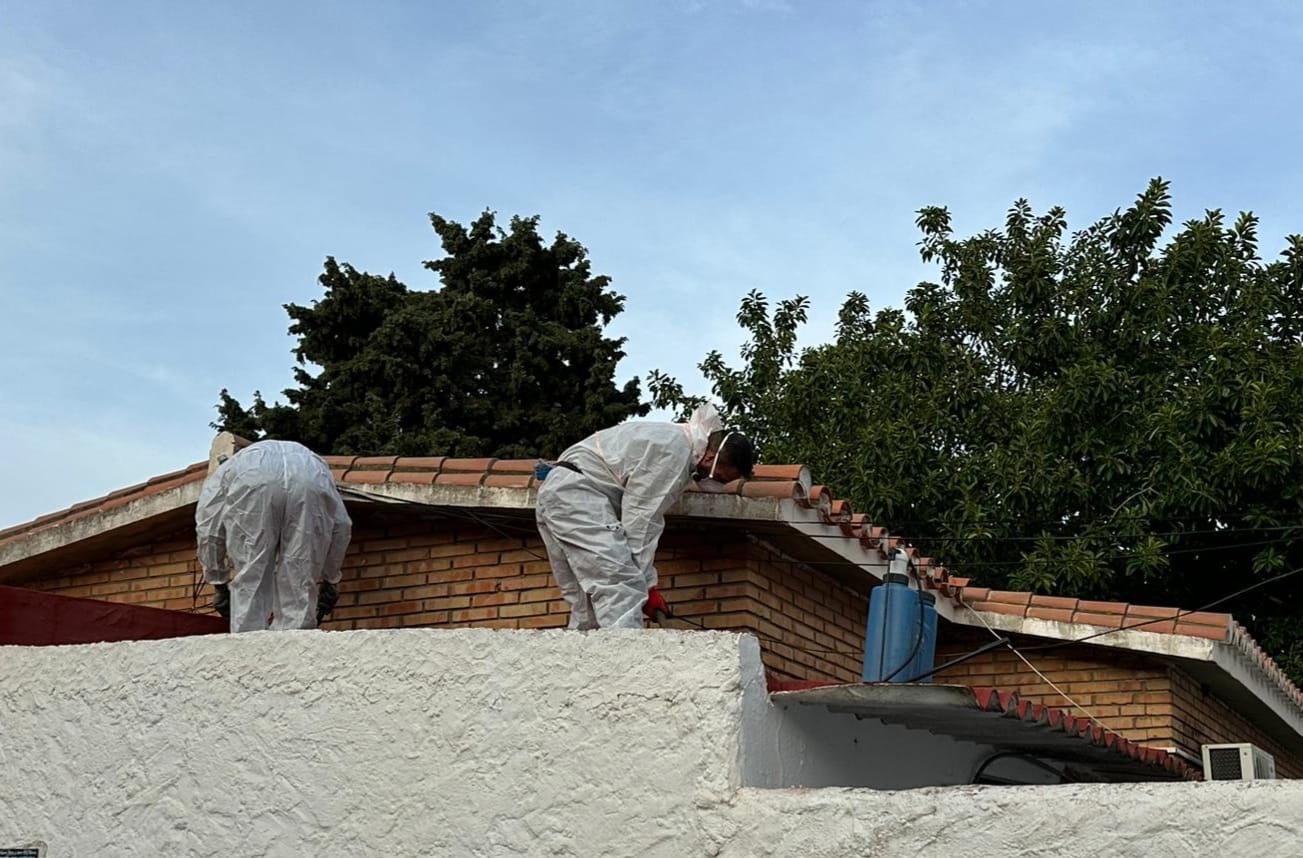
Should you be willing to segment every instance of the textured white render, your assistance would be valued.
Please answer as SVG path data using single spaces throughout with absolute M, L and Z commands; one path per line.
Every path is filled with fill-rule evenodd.
M 1303 790 L 1292 783 L 929 789 L 895 792 L 854 789 L 767 790 L 746 786 L 790 782 L 791 768 L 832 778 L 833 761 L 803 764 L 800 748 L 852 718 L 794 723 L 768 705 L 754 638 L 719 633 L 408 630 L 340 632 L 277 632 L 71 647 L 0 647 L 0 848 L 44 840 L 50 858 L 70 856 L 673 855 L 1182 855 L 1302 855 Z M 859 752 L 862 760 L 898 770 L 901 756 Z
M 1090 784 L 1008 787 L 939 787 L 893 792 L 840 789 L 798 791 L 742 789 L 729 813 L 713 814 L 712 842 L 726 858 L 767 858 L 771 856 L 872 856 L 876 858 L 1106 858 L 1295 858 L 1303 853 L 1303 785 L 1298 781 L 1257 782 Z

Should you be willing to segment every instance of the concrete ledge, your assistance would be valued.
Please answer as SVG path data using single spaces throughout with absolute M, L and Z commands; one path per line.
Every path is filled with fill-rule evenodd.
M 145 495 L 121 505 L 92 511 L 87 514 L 18 536 L 0 544 L 0 582 L 19 580 L 39 565 L 63 561 L 73 563 L 87 550 L 94 550 L 93 543 L 112 544 L 127 542 L 136 534 L 146 531 L 159 521 L 179 522 L 185 519 L 184 512 L 196 505 L 202 486 L 202 480 L 196 479 L 171 488 Z

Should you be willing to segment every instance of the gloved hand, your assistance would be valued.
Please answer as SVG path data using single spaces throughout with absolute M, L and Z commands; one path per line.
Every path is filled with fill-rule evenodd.
M 318 595 L 316 619 L 318 627 L 327 615 L 331 613 L 338 600 L 339 594 L 338 587 L 332 583 L 324 581 L 320 583 Z
M 644 615 L 651 619 L 655 619 L 658 611 L 667 616 L 673 615 L 668 605 L 655 586 L 648 590 L 648 597 L 642 608 Z
M 222 583 L 213 584 L 214 592 L 213 607 L 219 615 L 226 619 L 230 618 L 231 610 L 229 585 Z

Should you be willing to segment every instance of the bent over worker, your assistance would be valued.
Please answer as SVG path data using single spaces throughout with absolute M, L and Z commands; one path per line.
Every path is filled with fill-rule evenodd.
M 230 619 L 231 632 L 315 628 L 337 599 L 343 559 L 351 534 L 351 523 L 328 466 L 307 448 L 291 441 L 260 441 L 241 450 L 220 464 L 204 483 L 196 510 L 197 542 L 204 580 L 216 586 L 215 608 Z
M 703 405 L 687 424 L 631 422 L 598 432 L 566 450 L 540 486 L 535 515 L 555 579 L 570 608 L 569 629 L 643 628 L 643 607 L 658 581 L 653 558 L 664 527 L 664 515 L 694 478 L 727 482 L 752 473 L 754 451 L 751 442 L 740 434 L 723 431 L 715 408 Z

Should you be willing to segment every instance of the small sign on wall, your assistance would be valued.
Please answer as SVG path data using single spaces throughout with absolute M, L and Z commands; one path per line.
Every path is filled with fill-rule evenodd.
M 0 858 L 45 858 L 46 852 L 46 843 L 37 841 L 28 845 L 18 846 L 0 846 Z

